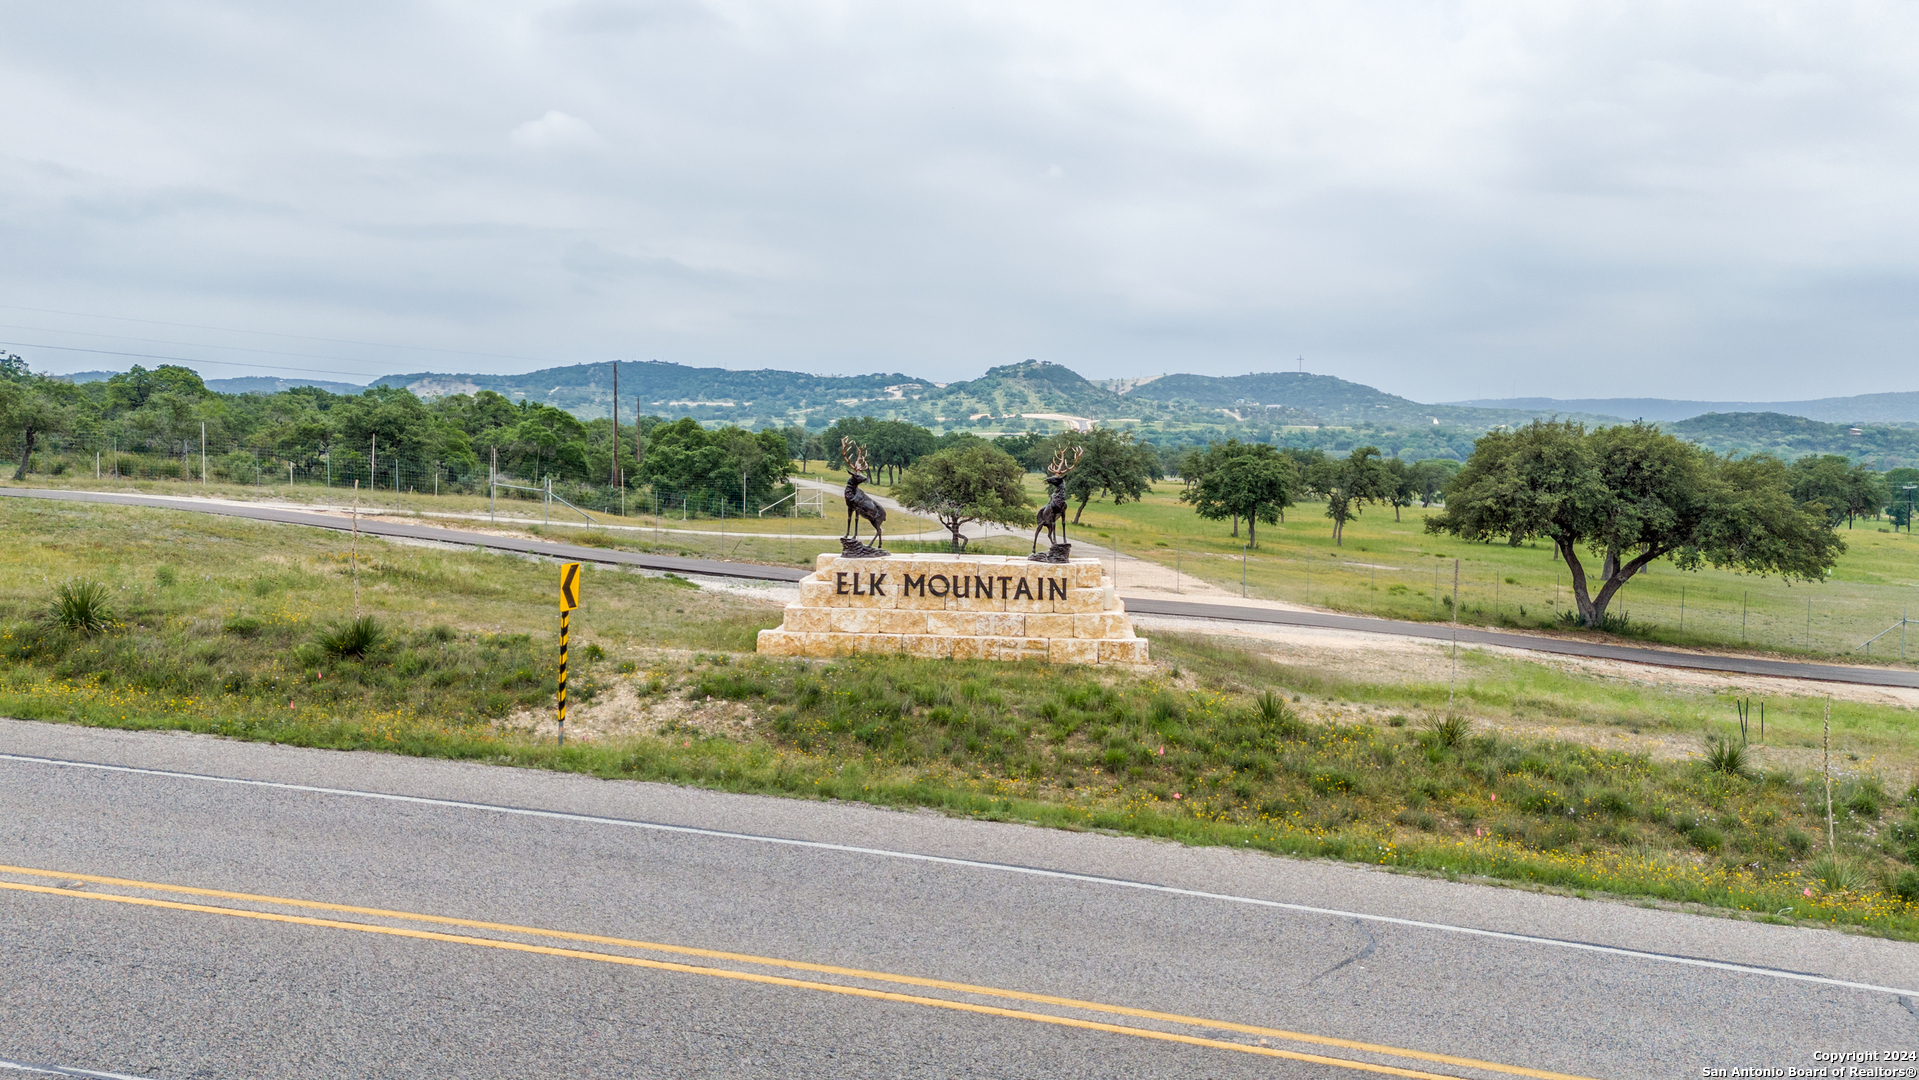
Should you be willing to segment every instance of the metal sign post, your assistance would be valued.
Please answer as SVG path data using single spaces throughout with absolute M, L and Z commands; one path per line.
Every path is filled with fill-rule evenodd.
M 560 592 L 560 618 L 558 684 L 558 745 L 564 746 L 564 727 L 567 709 L 568 652 L 570 625 L 570 612 L 579 606 L 579 584 L 581 564 L 576 562 L 563 564 Z

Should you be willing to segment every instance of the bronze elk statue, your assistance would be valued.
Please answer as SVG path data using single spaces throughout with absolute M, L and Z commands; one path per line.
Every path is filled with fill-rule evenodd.
M 1056 550 L 1060 544 L 1058 530 L 1063 529 L 1067 506 L 1067 500 L 1063 488 L 1066 476 L 1076 467 L 1085 452 L 1084 447 L 1074 447 L 1070 463 L 1065 448 L 1058 449 L 1046 470 L 1047 476 L 1045 482 L 1050 489 L 1048 501 L 1036 514 L 1037 524 L 1033 539 L 1033 551 L 1037 554 L 1037 539 L 1040 532 L 1045 531 L 1049 538 L 1049 544 Z
M 858 489 L 860 485 L 869 479 L 869 469 L 865 448 L 856 444 L 850 436 L 842 436 L 841 454 L 849 473 L 843 496 L 847 511 L 847 521 L 843 544 L 849 551 L 856 549 L 877 553 L 883 545 L 883 526 L 887 511 L 870 495 Z M 858 543 L 855 515 L 869 523 L 874 530 L 874 544 L 870 549 Z

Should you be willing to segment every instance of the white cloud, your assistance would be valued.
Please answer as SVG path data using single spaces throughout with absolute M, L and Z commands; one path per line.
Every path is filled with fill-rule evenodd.
M 515 148 L 523 150 L 570 150 L 594 148 L 604 144 L 604 139 L 585 120 L 556 110 L 549 110 L 541 118 L 520 124 L 511 131 L 508 139 Z

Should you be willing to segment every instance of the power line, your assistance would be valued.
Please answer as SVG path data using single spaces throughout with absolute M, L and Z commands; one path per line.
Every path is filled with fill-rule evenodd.
M 439 353 L 519 360 L 553 364 L 560 363 L 551 359 L 513 354 L 498 354 L 466 350 L 460 350 L 291 334 L 198 324 L 191 324 L 52 309 L 47 309 L 17 305 L 0 304 L 0 309 L 19 310 L 158 325 L 304 340 Z
M 20 348 L 37 348 L 113 356 L 171 361 L 186 364 L 205 364 L 292 372 L 297 374 L 314 373 L 336 374 L 352 377 L 364 377 L 364 373 L 312 368 L 294 368 L 233 361 L 208 360 L 147 353 L 115 351 L 22 342 L 15 341 L 5 344 Z
M 325 354 L 313 354 L 239 346 L 229 346 L 192 342 L 187 342 L 53 328 L 0 323 L 0 328 L 100 337 L 115 340 L 146 342 L 200 348 L 210 348 L 248 352 L 264 355 L 286 356 L 350 362 L 363 362 L 354 358 L 334 356 Z

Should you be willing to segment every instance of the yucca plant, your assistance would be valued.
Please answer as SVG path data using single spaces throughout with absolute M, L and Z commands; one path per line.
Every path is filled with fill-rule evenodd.
M 1750 775 L 1748 746 L 1742 742 L 1736 743 L 1729 739 L 1715 737 L 1707 740 L 1704 755 L 1704 762 L 1710 770 L 1733 776 L 1746 777 Z
M 1839 893 L 1863 891 L 1869 883 L 1867 876 L 1856 864 L 1833 853 L 1829 853 L 1811 861 L 1806 868 L 1807 875 L 1826 892 Z
M 323 631 L 319 638 L 319 644 L 328 654 L 337 658 L 362 660 L 370 653 L 378 649 L 386 637 L 386 630 L 379 621 L 372 616 L 368 615 Z
M 1450 748 L 1455 748 L 1464 743 L 1471 733 L 1473 726 L 1472 720 L 1463 714 L 1456 713 L 1443 716 L 1435 715 L 1428 717 L 1426 728 L 1437 744 Z
M 113 619 L 113 612 L 108 602 L 108 588 L 104 583 L 74 580 L 62 584 L 56 588 L 48 616 L 52 621 L 68 630 L 84 634 L 102 633 L 109 629 Z

